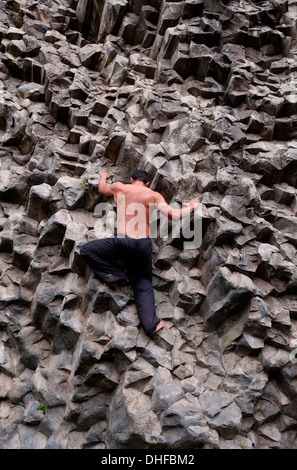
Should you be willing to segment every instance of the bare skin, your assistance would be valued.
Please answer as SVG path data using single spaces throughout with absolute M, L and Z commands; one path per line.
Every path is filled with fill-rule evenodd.
M 149 182 L 145 183 L 141 181 L 130 179 L 130 184 L 124 184 L 120 182 L 109 184 L 105 181 L 111 176 L 106 172 L 101 173 L 98 189 L 99 193 L 108 196 L 113 196 L 117 206 L 117 212 L 118 216 L 117 225 L 117 229 L 118 233 L 134 238 L 141 238 L 148 237 L 150 232 L 149 224 L 152 207 L 155 207 L 170 220 L 177 220 L 187 216 L 198 206 L 198 199 L 193 199 L 183 205 L 186 206 L 180 209 L 174 208 L 167 204 L 163 196 L 159 193 L 148 188 Z M 159 321 L 155 333 L 164 327 L 163 321 Z
M 98 188 L 99 193 L 108 196 L 113 196 L 118 208 L 118 216 L 117 229 L 119 233 L 138 238 L 149 236 L 149 223 L 151 210 L 155 206 L 161 213 L 165 215 L 171 220 L 177 220 L 185 217 L 191 213 L 197 206 L 199 201 L 195 199 L 190 200 L 188 203 L 184 203 L 184 207 L 180 209 L 174 208 L 167 204 L 163 196 L 159 193 L 148 188 L 149 182 L 145 183 L 141 181 L 131 179 L 131 184 L 124 184 L 119 182 L 108 184 L 106 182 L 110 175 L 104 171 L 101 175 Z M 131 225 L 131 222 L 136 220 L 137 226 L 136 228 Z M 138 217 L 134 217 L 137 211 L 139 212 Z

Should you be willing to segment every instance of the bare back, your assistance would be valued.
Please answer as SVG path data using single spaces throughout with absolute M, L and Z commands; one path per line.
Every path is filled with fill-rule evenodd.
M 117 227 L 118 233 L 124 234 L 134 238 L 143 238 L 149 236 L 149 222 L 152 209 L 157 202 L 156 193 L 145 186 L 136 184 L 122 184 L 113 196 L 117 205 Z

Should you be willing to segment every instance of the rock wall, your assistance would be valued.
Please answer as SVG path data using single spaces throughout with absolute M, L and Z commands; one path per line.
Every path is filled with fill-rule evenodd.
M 297 94 L 296 0 L 251 1 L 167 0 L 0 0 L 0 162 L 0 377 L 0 448 L 124 449 L 131 448 L 195 449 L 200 448 L 296 448 L 297 370 L 296 362 L 297 334 L 297 214 Z M 158 313 L 166 328 L 153 338 L 148 338 L 140 327 L 129 287 L 115 289 L 102 286 L 78 255 L 81 244 L 96 237 L 101 219 L 96 212 L 97 204 L 105 200 L 97 193 L 98 171 L 107 170 L 118 180 L 126 182 L 136 166 L 150 171 L 152 188 L 162 192 L 168 203 L 180 203 L 197 196 L 202 204 L 203 239 L 200 249 L 183 250 L 180 237 L 154 238 L 154 285 Z

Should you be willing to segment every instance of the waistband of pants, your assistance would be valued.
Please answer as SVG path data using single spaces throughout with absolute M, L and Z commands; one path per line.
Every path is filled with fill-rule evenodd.
M 144 237 L 138 238 L 131 237 L 125 234 L 115 234 L 115 237 L 118 238 L 127 238 L 135 240 L 143 240 L 150 239 L 149 235 L 148 237 Z

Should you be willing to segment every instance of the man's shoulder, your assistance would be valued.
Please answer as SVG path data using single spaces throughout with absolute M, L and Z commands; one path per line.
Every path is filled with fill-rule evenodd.
M 157 191 L 151 190 L 152 194 L 152 198 L 153 196 L 156 202 L 157 202 L 164 199 L 162 195 Z
M 160 193 L 152 189 L 147 187 L 148 188 L 145 188 L 146 191 L 152 201 L 153 202 L 154 202 L 160 198 L 161 197 L 162 197 Z
M 114 188 L 113 189 L 123 190 L 124 191 L 126 186 L 128 186 L 128 185 L 121 182 L 115 182 L 110 185 Z

